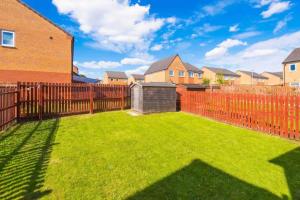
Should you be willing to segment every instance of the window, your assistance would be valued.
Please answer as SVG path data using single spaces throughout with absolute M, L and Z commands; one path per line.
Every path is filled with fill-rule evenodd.
M 300 86 L 299 82 L 291 82 L 290 85 L 292 87 L 299 87 Z
M 198 73 L 199 80 L 200 79 L 202 78 L 202 73 Z
M 189 77 L 192 77 L 190 78 L 194 77 L 194 73 L 190 71 L 189 73 Z
M 111 81 L 113 81 L 113 78 L 111 78 Z
M 179 77 L 184 77 L 184 71 L 179 71 Z
M 174 76 L 174 71 L 172 70 L 170 70 L 169 73 L 170 76 Z
M 296 65 L 295 64 L 291 64 L 290 67 L 290 71 L 292 72 L 296 71 Z
M 1 38 L 1 44 L 2 46 L 11 47 L 15 47 L 15 33 L 10 31 L 2 31 Z

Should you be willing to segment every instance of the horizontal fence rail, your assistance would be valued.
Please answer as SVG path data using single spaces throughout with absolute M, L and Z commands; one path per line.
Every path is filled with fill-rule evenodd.
M 185 91 L 184 91 L 180 91 L 180 106 L 182 111 L 193 113 L 228 123 L 249 128 L 250 129 L 256 130 L 288 138 L 299 140 L 299 128 L 300 96 L 295 94 L 291 95 L 279 95 L 245 94 L 234 93 L 216 92 Z
M 17 120 L 17 110 L 18 92 L 17 92 L 15 87 L 0 87 L 0 131 L 1 131 L 7 128 Z

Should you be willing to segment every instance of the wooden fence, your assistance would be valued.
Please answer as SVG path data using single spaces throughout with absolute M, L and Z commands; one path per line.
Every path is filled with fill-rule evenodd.
M 179 91 L 180 99 L 180 106 L 182 111 L 193 113 L 228 123 L 249 128 L 255 130 L 262 131 L 270 134 L 279 135 L 283 137 L 299 140 L 300 98 L 298 95 L 272 95 L 250 94 L 229 93 L 219 92 L 211 92 L 189 91 L 183 90 Z
M 123 85 L 123 86 L 92 84 L 61 84 L 39 83 L 18 83 L 16 87 L 9 87 L 9 92 L 7 87 L 0 87 L 0 131 L 7 127 L 10 122 L 17 119 L 20 120 L 25 120 L 49 118 L 67 115 L 73 115 L 75 114 L 90 113 L 130 108 L 130 90 L 128 86 Z

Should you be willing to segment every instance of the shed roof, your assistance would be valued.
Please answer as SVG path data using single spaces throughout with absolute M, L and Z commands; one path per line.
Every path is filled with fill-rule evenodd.
M 203 68 L 207 68 L 209 70 L 214 72 L 214 73 L 223 75 L 236 77 L 240 77 L 241 76 L 231 71 L 224 68 L 207 67 L 205 67 Z
M 268 78 L 261 75 L 255 72 L 247 71 L 240 70 L 238 71 L 252 77 L 253 75 L 253 78 L 260 79 L 268 79 Z
M 105 73 L 107 74 L 109 78 L 114 78 L 123 79 L 127 79 L 128 78 L 125 72 L 115 71 L 106 71 Z
M 176 85 L 175 84 L 164 82 L 151 82 L 147 83 L 137 83 L 134 85 L 139 85 L 143 87 L 174 87 L 175 89 Z
M 144 80 L 145 78 L 143 74 L 132 74 L 131 76 L 136 80 Z
M 297 48 L 293 50 L 289 55 L 283 62 L 283 64 L 289 63 L 292 62 L 300 61 L 300 48 Z
M 203 89 L 210 88 L 210 86 L 209 85 L 199 84 L 182 84 L 185 88 L 190 89 Z

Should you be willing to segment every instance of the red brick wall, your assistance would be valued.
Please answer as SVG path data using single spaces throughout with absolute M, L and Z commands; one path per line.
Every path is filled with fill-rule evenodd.
M 11 80 L 23 81 L 54 82 L 71 82 L 72 64 L 73 54 L 72 50 L 73 46 L 73 41 L 72 37 L 61 30 L 16 0 L 0 0 L 0 30 L 9 30 L 15 32 L 15 48 L 9 48 L 0 46 L 0 81 L 7 81 L 11 82 Z

